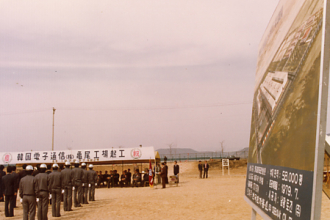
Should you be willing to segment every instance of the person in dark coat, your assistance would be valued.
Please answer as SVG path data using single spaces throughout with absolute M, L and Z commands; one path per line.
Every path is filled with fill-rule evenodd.
M 12 174 L 15 178 L 15 180 L 17 187 L 15 190 L 16 193 L 15 198 L 15 203 L 14 208 L 17 208 L 16 203 L 17 199 L 17 195 L 19 184 L 20 178 L 18 173 L 16 173 L 16 166 L 12 166 Z
M 38 187 L 34 177 L 32 176 L 33 168 L 31 165 L 27 165 L 29 166 L 26 166 L 26 176 L 21 179 L 19 187 L 19 191 L 23 208 L 23 220 L 29 220 L 27 219 L 33 220 L 35 219 L 36 207 L 36 199 L 37 191 Z
M 121 176 L 121 181 L 119 183 L 121 188 L 122 187 L 125 185 L 127 188 L 127 181 L 128 183 L 127 178 L 127 172 L 128 171 L 124 170 Z
M 209 165 L 206 160 L 204 166 L 203 164 L 204 171 L 203 178 L 208 178 L 208 173 Z
M 120 175 L 119 174 L 116 169 L 115 171 L 114 169 L 114 185 L 117 186 L 118 186 L 119 182 Z
M 79 168 L 79 163 L 77 160 L 74 165 L 75 167 L 76 168 L 72 169 L 73 177 L 73 184 L 74 196 L 73 201 L 74 199 L 74 206 L 77 207 L 82 207 L 80 203 L 82 195 L 82 182 L 83 170 Z
M 143 179 L 142 187 L 143 186 L 148 186 L 149 184 L 149 172 L 147 168 L 146 168 L 144 172 Z
M 129 187 L 131 184 L 132 172 L 131 174 L 130 169 L 128 169 L 127 174 L 127 181 Z
M 203 166 L 200 160 L 198 165 L 199 175 L 200 180 L 202 177 Z
M 166 182 L 167 172 L 165 164 L 166 163 L 162 163 L 161 173 L 162 183 L 162 188 L 166 188 Z
M 4 198 L 2 192 L 3 192 L 2 179 L 3 176 L 7 174 L 3 171 L 4 167 L 3 165 L 0 165 L 0 202 L 4 202 Z
M 86 168 L 86 163 L 82 163 L 81 166 L 82 171 L 83 169 L 82 182 L 82 189 L 83 193 L 82 194 L 81 203 L 85 204 L 89 204 L 87 200 L 89 199 L 87 198 L 88 192 L 88 176 Z
M 55 217 L 61 217 L 60 212 L 61 194 L 61 174 L 58 170 L 59 167 L 58 164 L 53 164 L 53 172 L 50 174 L 49 175 L 50 184 L 49 185 L 49 192 L 51 193 L 52 205 L 52 216 Z
M 97 185 L 97 179 L 98 177 L 96 173 L 93 169 L 93 164 L 89 164 L 89 169 L 87 173 L 88 177 L 88 181 L 89 185 L 88 184 L 89 190 L 89 201 L 95 201 L 95 188 Z
M 73 183 L 72 185 L 73 174 L 71 169 L 70 168 L 71 163 L 68 161 L 66 162 L 65 163 L 65 170 L 64 168 L 61 172 L 62 188 L 62 192 L 64 193 L 63 198 L 63 201 L 64 211 L 73 211 L 72 208 L 72 191 Z M 63 191 L 64 189 L 64 192 Z
M 22 169 L 18 174 L 19 174 L 19 178 L 20 180 L 27 175 L 26 173 L 26 169 L 27 165 L 25 164 L 23 164 L 22 167 L 23 171 Z
M 164 166 L 166 167 L 166 179 L 165 180 L 167 185 L 169 183 L 168 178 L 168 169 L 167 162 L 164 162 Z
M 18 187 L 17 184 L 18 183 L 16 178 L 13 174 L 12 176 L 12 167 L 8 165 L 7 170 L 8 174 L 2 177 L 3 192 L 2 193 L 5 197 L 5 216 L 8 217 L 13 217 L 14 215 L 15 195 L 17 195 L 17 193 L 16 191 Z
M 174 164 L 173 168 L 174 170 L 174 175 L 175 175 L 177 179 L 177 183 L 179 183 L 179 164 L 178 166 L 177 161 L 175 161 Z
M 23 171 L 22 169 L 19 173 L 18 171 L 19 180 L 18 181 L 18 186 L 19 186 L 21 179 L 26 176 L 26 169 L 27 165 L 25 164 L 23 164 L 22 167 Z
M 39 172 L 35 177 L 35 179 L 37 187 L 37 196 L 38 210 L 37 214 L 38 220 L 47 220 L 48 206 L 49 198 L 49 194 L 50 176 L 46 173 L 45 173 L 47 168 L 46 164 L 41 164 L 39 168 Z
M 141 183 L 141 176 L 139 172 L 139 169 L 136 169 L 134 174 L 133 177 L 133 182 L 132 187 L 139 187 Z

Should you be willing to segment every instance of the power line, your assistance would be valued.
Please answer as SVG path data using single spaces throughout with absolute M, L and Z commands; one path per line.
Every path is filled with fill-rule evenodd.
M 27 114 L 31 113 L 44 112 L 52 110 L 50 109 L 42 109 L 38 110 L 33 110 L 21 112 L 16 112 L 8 113 L 10 112 L 6 113 L 0 113 L 0 116 L 10 115 L 14 115 Z
M 144 110 L 171 110 L 184 109 L 203 108 L 222 107 L 226 106 L 245 105 L 252 104 L 252 102 L 245 102 L 243 103 L 223 103 L 219 104 L 201 105 L 196 105 L 176 106 L 169 106 L 149 107 L 131 107 L 113 108 L 91 109 L 85 108 L 81 108 L 67 109 L 65 108 L 60 110 L 75 111 L 79 111 L 77 110 L 86 111 L 125 111 Z
M 187 109 L 208 108 L 223 107 L 227 106 L 248 105 L 252 104 L 252 102 L 242 102 L 240 103 L 220 103 L 205 105 L 192 105 L 172 106 L 158 106 L 152 107 L 129 107 L 109 108 L 61 108 L 57 108 L 57 110 L 62 111 L 134 111 L 155 110 L 172 110 Z M 21 112 L 14 112 L 0 113 L 0 116 L 11 115 L 28 114 L 32 113 L 43 112 L 53 110 L 51 109 L 36 109 L 38 110 L 33 110 Z

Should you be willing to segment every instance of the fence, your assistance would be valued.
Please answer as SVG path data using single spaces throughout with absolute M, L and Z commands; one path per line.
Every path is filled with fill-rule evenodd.
M 248 158 L 248 151 L 236 151 L 234 152 L 208 152 L 194 153 L 190 153 L 170 154 L 160 154 L 161 159 L 163 162 L 166 155 L 167 161 L 186 161 L 184 160 L 193 161 L 203 160 L 216 159 L 223 159 L 227 158 L 232 159 L 244 159 Z

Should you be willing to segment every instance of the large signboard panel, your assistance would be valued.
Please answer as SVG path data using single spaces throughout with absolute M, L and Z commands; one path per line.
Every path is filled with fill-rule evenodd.
M 249 153 L 245 198 L 248 202 L 266 218 L 273 219 L 311 219 L 313 202 L 313 191 L 316 149 L 318 134 L 319 94 L 320 88 L 319 83 L 321 70 L 321 50 L 323 41 L 323 12 L 324 2 L 320 0 L 281 0 L 260 44 L 253 104 Z

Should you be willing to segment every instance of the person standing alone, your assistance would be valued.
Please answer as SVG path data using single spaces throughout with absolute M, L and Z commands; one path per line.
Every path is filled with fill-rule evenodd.
M 179 164 L 178 166 L 177 161 L 175 161 L 174 164 L 173 169 L 174 167 L 174 175 L 175 175 L 177 179 L 177 183 L 179 183 Z
M 209 165 L 206 160 L 205 163 L 203 167 L 204 167 L 204 171 L 203 178 L 208 178 L 208 173 Z

